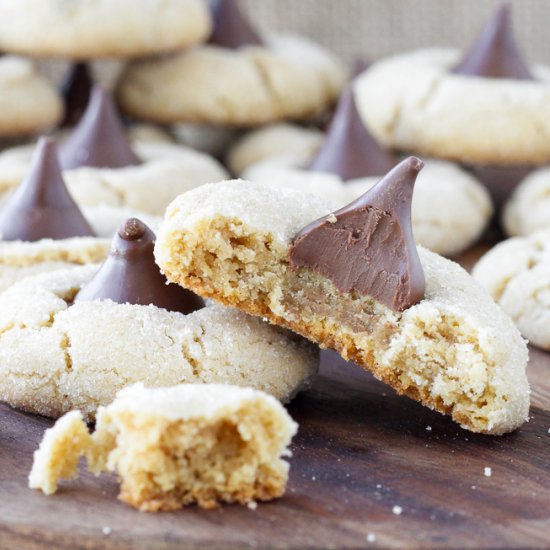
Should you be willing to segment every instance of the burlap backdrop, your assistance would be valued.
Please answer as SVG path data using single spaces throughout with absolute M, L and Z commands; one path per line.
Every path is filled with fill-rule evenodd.
M 497 0 L 241 0 L 242 4 L 254 18 L 260 28 L 301 33 L 314 39 L 334 50 L 348 60 L 359 54 L 372 60 L 393 53 L 415 48 L 438 45 L 464 47 L 468 45 L 498 2 Z M 528 59 L 550 63 L 550 0 L 516 0 L 511 2 L 518 39 Z

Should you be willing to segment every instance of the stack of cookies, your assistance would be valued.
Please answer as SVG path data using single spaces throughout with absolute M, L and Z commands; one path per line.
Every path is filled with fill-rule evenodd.
M 481 55 L 477 48 L 460 64 L 456 53 L 424 52 L 356 69 L 347 85 L 342 64 L 323 48 L 303 38 L 258 32 L 234 1 L 144 0 L 137 11 L 131 2 L 101 3 L 27 0 L 0 3 L 0 49 L 76 61 L 66 80 L 64 128 L 52 137 L 0 153 L 0 399 L 17 408 L 60 420 L 44 436 L 30 476 L 30 486 L 51 495 L 61 479 L 75 476 L 82 455 L 93 472 L 114 471 L 122 481 L 120 499 L 145 511 L 172 510 L 193 502 L 208 508 L 223 502 L 267 500 L 284 494 L 289 466 L 283 458 L 297 427 L 282 405 L 309 386 L 318 369 L 320 349 L 331 348 L 401 393 L 451 418 L 465 430 L 497 436 L 517 429 L 528 418 L 527 346 L 513 322 L 492 298 L 505 302 L 508 280 L 545 256 L 537 239 L 528 241 L 531 251 L 499 281 L 481 263 L 474 273 L 494 297 L 458 265 L 440 255 L 455 256 L 478 241 L 502 199 L 486 181 L 481 164 L 499 172 L 505 163 L 545 163 L 542 147 L 533 145 L 511 154 L 510 134 L 478 147 L 459 134 L 460 123 L 471 119 L 440 104 L 463 86 L 491 90 L 478 93 L 487 104 L 503 94 L 538 94 L 543 84 L 524 76 L 483 74 L 471 67 L 505 48 L 504 63 L 523 70 L 511 38 L 507 8 L 498 11 Z M 93 82 L 85 62 L 104 57 L 135 58 L 124 68 L 114 92 L 119 108 L 129 117 L 157 124 L 220 156 L 225 150 L 226 167 L 210 155 L 146 130 L 126 127 L 110 94 Z M 324 119 L 336 103 L 327 132 L 306 125 Z M 129 31 L 120 34 L 119 19 L 123 16 Z M 407 151 L 433 156 L 424 162 Z M 85 423 L 96 420 L 96 429 L 91 435 Z M 519 113 L 520 125 L 534 121 Z M 229 180 L 230 171 L 246 179 Z

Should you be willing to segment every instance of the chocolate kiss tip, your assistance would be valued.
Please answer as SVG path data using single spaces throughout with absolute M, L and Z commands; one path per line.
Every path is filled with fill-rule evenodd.
M 100 168 L 121 168 L 142 163 L 131 149 L 127 141 L 124 129 L 112 100 L 99 85 L 95 85 L 85 112 L 80 121 L 68 139 L 60 148 L 60 161 L 63 169 L 72 169 L 85 166 Z
M 218 45 L 222 47 L 236 49 L 246 45 L 262 45 L 263 42 L 258 34 L 246 17 L 242 13 L 236 0 L 211 0 L 210 4 L 214 27 L 209 43 Z
M 71 65 L 64 77 L 60 90 L 64 100 L 64 117 L 59 126 L 63 128 L 75 126 L 80 120 L 88 105 L 91 93 L 93 82 L 88 65 L 82 62 Z
M 470 49 L 457 66 L 452 69 L 452 73 L 470 76 L 476 76 L 490 78 L 503 78 L 521 80 L 533 80 L 534 78 L 517 45 L 514 36 L 511 18 L 511 9 L 509 3 L 502 3 L 495 11 Z
M 0 211 L 0 232 L 3 240 L 37 241 L 43 239 L 63 239 L 77 237 L 96 236 L 67 190 L 63 180 L 57 156 L 57 148 L 53 139 L 41 137 L 38 142 L 29 171 L 21 184 L 7 199 Z
M 379 176 L 386 173 L 396 165 L 397 159 L 391 152 L 381 147 L 368 131 L 363 122 L 357 108 L 352 85 L 348 85 L 344 90 L 340 98 L 323 144 L 307 168 L 312 171 L 326 172 L 338 175 L 345 181 L 372 176 Z
M 85 301 L 108 300 L 121 304 L 152 305 L 171 311 L 187 314 L 204 307 L 204 301 L 193 293 L 175 284 L 168 284 L 154 260 L 154 248 L 155 234 L 140 220 L 133 217 L 124 222 L 114 236 L 109 255 L 94 277 L 75 296 L 75 302 Z
M 136 218 L 129 218 L 121 226 L 118 231 L 118 235 L 123 239 L 127 241 L 131 241 L 140 239 L 145 235 L 146 229 L 146 225 L 140 220 Z

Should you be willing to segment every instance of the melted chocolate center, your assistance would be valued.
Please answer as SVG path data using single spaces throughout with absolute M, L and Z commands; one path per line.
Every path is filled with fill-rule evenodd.
M 167 310 L 187 314 L 205 307 L 203 300 L 190 291 L 174 284 L 169 284 L 155 263 L 153 251 L 154 250 L 155 234 L 139 219 L 129 218 L 119 229 L 113 239 L 109 255 L 97 273 L 76 295 L 75 301 L 111 300 L 123 304 L 154 305 Z
M 93 89 L 92 94 L 85 113 L 69 138 L 60 146 L 60 162 L 63 169 L 72 169 L 84 166 L 102 168 L 120 168 L 142 163 L 131 149 L 126 139 L 124 129 L 111 99 L 97 84 Z
M 457 74 L 490 78 L 498 78 L 522 80 L 530 80 L 534 79 L 527 64 L 524 60 L 516 43 L 511 22 L 510 8 L 509 4 L 502 4 L 497 9 L 471 48 L 462 60 L 451 72 Z
M 260 37 L 251 24 L 240 10 L 236 0 L 211 0 L 211 10 L 213 21 L 213 31 L 209 41 L 212 44 L 227 48 L 236 49 L 246 45 L 262 45 L 263 43 Z
M 353 89 L 350 84 L 342 94 L 324 142 L 317 154 L 308 167 L 309 170 L 332 173 L 341 177 L 343 181 L 371 176 L 379 176 L 387 172 L 396 165 L 397 160 L 392 153 L 381 148 L 367 130 L 362 121 L 355 102 Z
M 290 264 L 292 269 L 307 268 L 331 280 L 340 291 L 367 295 L 396 311 L 402 311 L 417 303 L 424 297 L 425 279 L 412 232 L 411 217 L 411 207 L 414 184 L 417 176 L 423 165 L 422 161 L 414 157 L 409 157 L 390 171 L 378 184 L 347 206 L 306 226 L 296 236 L 290 250 Z
M 13 192 L 0 209 L 0 233 L 4 241 L 37 241 L 43 239 L 64 239 L 74 237 L 96 236 L 69 193 L 63 180 L 57 156 L 57 150 L 54 140 L 42 137 L 38 142 L 28 174 L 18 188 Z

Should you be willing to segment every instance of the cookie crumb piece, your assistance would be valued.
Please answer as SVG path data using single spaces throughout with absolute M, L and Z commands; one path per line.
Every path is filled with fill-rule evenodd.
M 430 432 L 432 431 L 432 427 L 429 425 L 427 426 L 426 427 L 426 431 Z
M 102 534 L 106 536 L 110 535 L 112 531 L 110 527 L 106 526 L 102 528 Z
M 172 511 L 191 503 L 212 509 L 222 502 L 237 502 L 255 510 L 257 500 L 269 500 L 283 495 L 288 477 L 289 464 L 280 457 L 288 456 L 287 446 L 298 428 L 278 400 L 260 391 L 226 385 L 202 384 L 184 384 L 168 388 L 145 389 L 140 383 L 119 392 L 111 406 L 98 408 L 96 431 L 90 436 L 80 411 L 72 411 L 60 419 L 45 435 L 39 449 L 35 454 L 29 485 L 48 494 L 55 493 L 59 478 L 75 477 L 79 457 L 86 454 L 88 469 L 97 474 L 105 470 L 116 472 L 121 481 L 120 499 L 143 511 Z
M 251 510 L 256 510 L 258 506 L 257 502 L 255 501 L 251 501 L 247 503 L 247 507 Z
M 396 515 L 401 515 L 403 510 L 401 506 L 395 505 L 392 509 L 392 513 Z
M 485 467 L 484 470 L 484 475 L 487 477 L 491 477 L 492 473 L 492 471 L 491 467 Z
M 92 445 L 92 440 L 80 411 L 71 411 L 56 422 L 54 426 L 46 431 L 38 450 L 34 454 L 33 466 L 29 475 L 29 488 L 42 490 L 47 496 L 53 494 L 57 491 L 59 479 L 70 479 L 77 476 L 77 468 L 80 457 L 85 454 Z
M 367 536 L 367 542 L 372 543 L 374 543 L 376 540 L 376 535 L 373 533 L 368 533 Z

